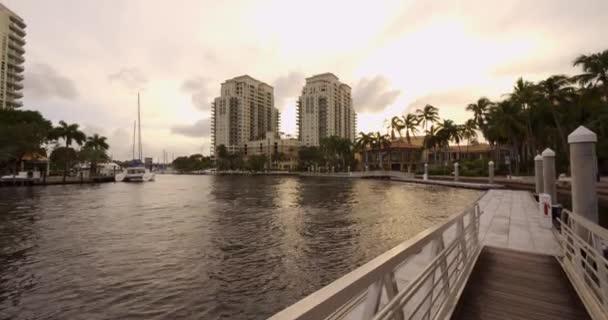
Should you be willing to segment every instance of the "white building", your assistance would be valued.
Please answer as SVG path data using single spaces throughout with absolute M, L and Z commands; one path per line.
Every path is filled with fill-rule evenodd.
M 340 82 L 338 77 L 331 73 L 324 73 L 306 79 L 306 83 L 297 104 L 297 112 L 298 116 L 297 120 L 299 140 L 301 141 L 303 146 L 318 146 L 321 139 L 325 137 L 336 136 L 349 139 L 354 142 L 356 131 L 356 115 L 352 102 L 350 86 Z
M 19 16 L 0 3 L 0 39 L 1 43 L 0 52 L 0 109 L 17 108 L 21 107 L 22 103 L 20 100 L 23 96 L 22 92 L 23 88 L 24 57 L 25 33 L 26 24 Z
M 296 139 L 283 139 L 272 132 L 268 132 L 265 138 L 253 141 L 250 141 L 242 145 L 241 150 L 245 158 L 255 155 L 265 155 L 269 162 L 265 169 L 280 170 L 293 170 L 297 169 L 298 161 L 298 153 L 300 146 L 300 141 Z
M 212 105 L 212 138 L 213 152 L 221 145 L 225 145 L 229 152 L 240 152 L 242 147 L 248 142 L 265 138 L 268 131 L 278 135 L 279 119 L 279 112 L 274 106 L 273 87 L 263 82 L 257 80 L 247 75 L 243 75 L 229 80 L 221 84 L 221 95 L 215 99 Z

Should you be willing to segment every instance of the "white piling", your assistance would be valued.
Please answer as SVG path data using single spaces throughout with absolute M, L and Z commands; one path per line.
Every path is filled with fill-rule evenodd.
M 557 204 L 556 188 L 555 179 L 556 174 L 555 171 L 555 152 L 549 148 L 547 148 L 542 152 L 543 164 L 543 185 L 544 193 L 551 195 L 551 204 L 553 205 Z
M 570 148 L 571 182 L 572 204 L 573 213 L 581 215 L 595 223 L 599 223 L 598 206 L 598 202 L 596 186 L 597 168 L 596 164 L 597 160 L 595 147 L 597 140 L 596 134 L 583 126 L 580 126 L 568 136 L 568 141 Z
M 536 194 L 540 194 L 544 192 L 543 183 L 544 183 L 543 178 L 543 158 L 541 155 L 537 155 L 534 159 L 535 163 L 535 178 Z

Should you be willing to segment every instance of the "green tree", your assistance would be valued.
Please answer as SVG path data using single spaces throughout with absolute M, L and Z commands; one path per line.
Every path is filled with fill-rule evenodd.
M 11 171 L 17 172 L 20 161 L 23 156 L 29 153 L 37 153 L 45 154 L 40 146 L 48 140 L 48 135 L 52 128 L 51 122 L 47 120 L 37 111 L 17 110 L 5 109 L 7 110 L 0 110 L 0 168 L 10 166 Z
M 488 126 L 489 141 L 500 144 L 505 144 L 509 146 L 510 154 L 510 158 L 516 163 L 516 172 L 519 173 L 519 152 L 522 142 L 526 136 L 525 113 L 523 113 L 520 105 L 508 100 L 504 100 L 492 107 L 487 114 Z
M 589 89 L 599 88 L 603 88 L 604 96 L 608 101 L 608 49 L 601 52 L 588 55 L 581 55 L 574 60 L 573 65 L 582 67 L 583 73 L 576 76 L 573 78 L 583 86 Z
M 543 97 L 550 105 L 550 109 L 553 120 L 559 135 L 562 146 L 564 152 L 569 153 L 569 148 L 566 137 L 566 134 L 562 126 L 562 122 L 559 118 L 559 108 L 561 108 L 563 104 L 572 98 L 574 90 L 570 85 L 570 79 L 564 75 L 554 75 L 539 83 L 538 89 Z
M 64 169 L 68 160 L 77 160 L 79 157 L 79 155 L 74 148 L 70 147 L 67 148 L 62 146 L 57 146 L 51 153 L 49 159 L 51 163 L 51 171 L 56 171 L 60 170 L 63 172 Z
M 446 160 L 450 160 L 449 153 L 449 145 L 450 141 L 454 141 L 459 145 L 461 138 L 458 126 L 451 120 L 447 119 L 444 119 L 443 122 L 437 124 L 438 130 L 436 136 L 436 144 L 444 150 Z
M 372 140 L 371 145 L 372 149 L 376 151 L 378 156 L 378 165 L 379 169 L 384 169 L 383 162 L 383 157 L 385 152 L 390 154 L 391 141 L 389 136 L 385 134 L 381 134 L 380 132 L 375 132 L 372 136 Z
M 314 146 L 302 146 L 298 151 L 299 165 L 300 169 L 306 171 L 308 167 L 314 166 L 318 166 L 323 165 L 323 156 L 319 148 Z
M 467 106 L 466 110 L 473 112 L 473 119 L 476 125 L 476 127 L 482 131 L 482 134 L 484 134 L 485 127 L 485 115 L 490 107 L 495 104 L 485 97 L 480 97 L 476 103 L 472 103 Z
M 202 154 L 194 154 L 189 156 L 181 156 L 174 159 L 172 163 L 173 168 L 177 171 L 181 173 L 187 173 L 191 172 L 204 170 L 212 167 L 212 162 L 210 157 L 203 156 Z
M 393 141 L 396 137 L 395 133 L 396 131 L 401 138 L 401 131 L 405 128 L 405 124 L 404 123 L 398 116 L 394 116 L 391 120 L 389 128 L 390 136 Z
M 537 100 L 538 94 L 537 88 L 534 83 L 522 79 L 524 78 L 519 78 L 514 86 L 513 91 L 509 96 L 511 101 L 519 106 L 524 117 L 526 125 L 525 153 L 524 154 L 525 159 L 530 159 L 532 155 L 534 155 L 537 149 L 536 142 L 536 138 L 533 133 L 532 126 L 533 109 Z
M 80 146 L 84 143 L 86 139 L 86 135 L 80 130 L 78 124 L 68 124 L 64 121 L 60 121 L 59 126 L 54 128 L 51 133 L 51 138 L 56 139 L 61 139 L 65 142 L 65 146 L 66 150 L 74 143 Z M 69 167 L 71 164 L 70 154 L 67 152 L 63 176 L 63 182 L 65 182 Z
M 88 137 L 84 145 L 84 146 L 80 152 L 81 156 L 80 158 L 86 160 L 90 161 L 90 174 L 93 175 L 97 173 L 97 165 L 99 161 L 105 161 L 109 159 L 107 152 L 109 148 L 106 137 L 100 136 L 97 133 L 92 136 Z
M 411 139 L 412 137 L 416 137 L 416 134 L 418 134 L 418 126 L 420 122 L 418 117 L 416 115 L 408 113 L 407 115 L 403 116 L 402 123 L 402 128 L 405 132 L 406 141 L 410 144 L 411 144 Z M 400 135 L 401 137 L 401 132 Z
M 477 135 L 477 125 L 475 119 L 470 119 L 466 121 L 464 125 L 460 126 L 461 134 L 462 138 L 466 140 L 467 140 L 467 151 L 468 153 L 468 148 L 470 144 L 474 141 L 476 141 Z
M 261 154 L 263 155 L 252 155 L 248 157 L 247 164 L 248 168 L 253 171 L 263 171 L 268 160 L 266 156 L 266 155 Z
M 438 109 L 435 107 L 431 105 L 427 104 L 423 109 L 417 109 L 416 111 L 416 115 L 418 118 L 419 123 L 422 125 L 425 131 L 427 130 L 427 126 L 438 122 L 439 120 Z
M 359 133 L 355 141 L 355 146 L 354 144 L 355 149 L 364 154 L 364 165 L 366 168 L 369 164 L 368 159 L 368 149 L 372 147 L 371 146 L 373 142 L 372 134 L 370 133 L 359 132 Z

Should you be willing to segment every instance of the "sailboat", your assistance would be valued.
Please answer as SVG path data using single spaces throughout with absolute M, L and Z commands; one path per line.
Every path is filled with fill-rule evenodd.
M 138 119 L 136 123 L 134 123 L 133 138 L 133 159 L 128 167 L 114 177 L 117 182 L 121 181 L 126 182 L 146 182 L 155 180 L 155 173 L 151 172 L 148 168 L 147 169 L 142 161 L 143 156 L 142 151 L 141 128 L 140 98 L 140 97 L 138 92 Z M 137 129 L 138 151 L 138 158 L 136 159 L 135 155 L 136 137 L 136 127 Z

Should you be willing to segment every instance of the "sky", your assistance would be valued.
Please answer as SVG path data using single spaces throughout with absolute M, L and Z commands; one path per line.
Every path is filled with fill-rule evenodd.
M 517 77 L 536 82 L 554 74 L 575 74 L 579 71 L 571 65 L 576 56 L 608 49 L 608 0 L 465 1 L 397 0 L 376 1 L 202 0 L 51 0 L 4 0 L 4 4 L 22 17 L 27 22 L 24 109 L 38 110 L 55 123 L 60 120 L 81 125 L 87 134 L 97 133 L 108 137 L 113 159 L 130 159 L 134 123 L 137 113 L 137 92 L 141 93 L 144 155 L 159 159 L 165 149 L 169 157 L 197 153 L 210 154 L 210 103 L 220 92 L 220 84 L 227 79 L 246 74 L 274 86 L 276 107 L 281 111 L 280 132 L 296 134 L 295 103 L 307 76 L 331 71 L 353 88 L 353 103 L 358 115 L 358 131 L 383 131 L 385 120 L 431 104 L 439 108 L 441 117 L 463 122 L 472 116 L 465 111 L 466 105 L 483 96 L 497 100 L 510 92 Z

